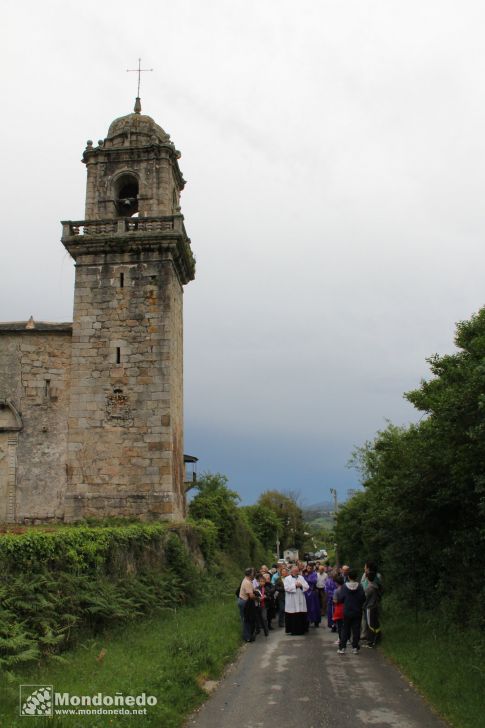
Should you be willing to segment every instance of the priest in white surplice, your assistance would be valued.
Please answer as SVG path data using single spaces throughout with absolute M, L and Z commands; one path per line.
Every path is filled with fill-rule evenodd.
M 294 635 L 302 635 L 308 631 L 307 605 L 304 593 L 309 587 L 307 582 L 299 573 L 299 569 L 296 565 L 291 568 L 290 575 L 284 579 L 285 597 L 285 624 L 286 632 Z

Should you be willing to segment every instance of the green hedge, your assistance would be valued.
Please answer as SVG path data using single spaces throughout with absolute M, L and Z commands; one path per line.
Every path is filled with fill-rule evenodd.
M 250 565 L 260 565 L 269 557 L 242 510 L 237 507 L 238 494 L 226 489 L 224 476 L 208 476 L 199 483 L 199 493 L 190 506 L 191 520 L 181 524 L 128 522 L 120 520 L 46 528 L 29 528 L 23 534 L 7 533 L 0 536 L 0 673 L 12 674 L 18 664 L 54 656 L 78 642 L 81 636 L 94 636 L 111 625 L 133 620 L 161 609 L 170 609 L 195 602 L 195 596 L 205 595 L 208 599 L 221 591 L 215 580 L 234 575 L 237 583 L 240 569 Z
M 17 664 L 57 653 L 75 643 L 82 633 L 95 634 L 110 624 L 130 620 L 163 608 L 171 608 L 189 602 L 193 599 L 200 572 L 185 543 L 191 540 L 196 544 L 210 533 L 210 527 L 204 524 L 193 530 L 186 524 L 180 526 L 131 524 L 123 526 L 88 527 L 84 526 L 56 528 L 52 532 L 30 529 L 21 535 L 7 534 L 0 536 L 0 670 L 11 672 Z
M 57 528 L 50 532 L 35 529 L 31 529 L 20 535 L 8 533 L 0 536 L 0 568 L 3 573 L 34 572 L 44 568 L 81 571 L 85 572 L 98 569 L 109 569 L 121 553 L 142 556 L 147 547 L 158 548 L 168 532 L 167 524 L 144 525 L 140 524 L 130 524 L 125 526 L 107 526 L 95 527 L 77 526 Z

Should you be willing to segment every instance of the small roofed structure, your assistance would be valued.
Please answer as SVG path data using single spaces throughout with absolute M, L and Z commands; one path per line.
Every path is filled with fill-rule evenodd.
M 197 479 L 197 472 L 196 465 L 198 461 L 197 457 L 190 455 L 184 454 L 185 476 L 185 480 L 186 490 L 189 490 L 196 483 Z

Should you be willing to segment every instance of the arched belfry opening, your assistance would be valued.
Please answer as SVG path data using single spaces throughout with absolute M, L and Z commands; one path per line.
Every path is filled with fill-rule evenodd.
M 114 202 L 118 215 L 122 217 L 130 217 L 139 212 L 139 186 L 138 179 L 133 173 L 127 172 L 120 175 L 115 181 L 113 186 L 114 198 Z

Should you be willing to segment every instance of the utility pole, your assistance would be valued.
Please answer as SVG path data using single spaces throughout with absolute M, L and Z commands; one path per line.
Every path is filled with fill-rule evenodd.
M 279 560 L 280 556 L 280 548 L 279 531 L 279 527 L 277 527 L 276 534 L 276 555 L 277 561 Z M 281 502 L 279 503 L 280 513 L 282 513 L 283 503 Z M 284 524 L 283 527 L 283 532 L 282 536 L 284 533 Z
M 335 517 L 337 516 L 338 508 L 338 499 L 337 492 L 335 488 L 330 488 L 330 492 L 333 497 L 334 501 L 334 513 Z
M 338 509 L 338 501 L 337 490 L 334 488 L 330 488 L 330 492 L 333 497 L 334 503 L 334 511 L 335 525 L 337 521 Z M 339 566 L 338 550 L 338 546 L 335 542 L 334 546 L 335 548 L 335 558 L 336 566 Z

